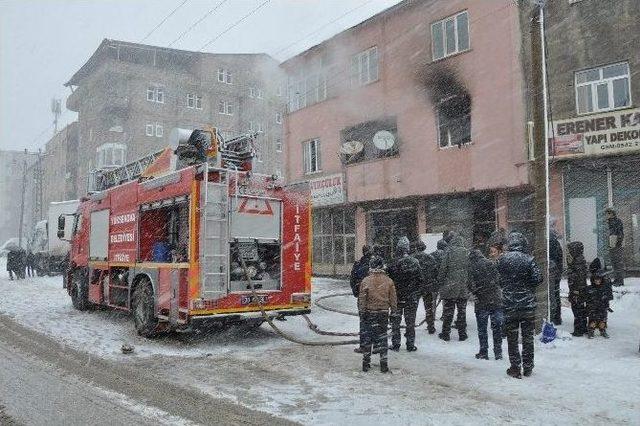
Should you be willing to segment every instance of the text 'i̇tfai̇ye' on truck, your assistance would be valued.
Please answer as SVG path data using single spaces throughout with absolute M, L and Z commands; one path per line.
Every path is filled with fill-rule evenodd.
M 311 286 L 310 217 L 311 213 L 309 187 L 305 184 L 283 186 L 279 177 L 252 173 L 255 133 L 224 141 L 214 128 L 203 130 L 173 129 L 171 147 L 115 169 L 97 171 L 91 174 L 89 195 L 83 198 L 75 215 L 61 215 L 58 221 L 58 234 L 72 243 L 66 282 L 74 307 L 81 310 L 101 306 L 132 312 L 137 332 L 145 337 L 165 330 L 188 330 L 209 325 L 243 322 L 257 325 L 262 322 L 261 304 L 268 316 L 276 318 L 309 313 Z M 257 293 L 252 292 L 243 267 L 243 262 Z

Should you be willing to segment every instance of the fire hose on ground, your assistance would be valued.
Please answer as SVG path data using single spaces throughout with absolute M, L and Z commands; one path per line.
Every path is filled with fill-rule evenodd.
M 326 341 L 306 341 L 290 335 L 279 329 L 265 310 L 263 302 L 258 296 L 252 280 L 249 275 L 245 261 L 241 256 L 240 260 L 246 279 L 251 291 L 253 298 L 257 301 L 262 317 L 278 335 L 289 341 L 303 345 L 310 346 L 335 346 L 359 344 L 360 340 Z M 359 313 L 339 309 L 324 305 L 320 301 L 330 298 L 337 297 L 352 296 L 349 292 L 321 296 L 313 303 L 322 309 L 346 315 L 358 317 Z M 334 332 L 321 330 L 317 325 L 313 323 L 307 315 L 302 315 L 310 329 L 317 334 L 325 336 L 331 336 L 344 337 L 359 336 L 359 332 Z M 415 325 L 417 327 L 425 323 L 426 319 Z M 437 307 L 441 301 L 439 299 L 435 306 Z M 405 329 L 405 326 L 400 327 Z

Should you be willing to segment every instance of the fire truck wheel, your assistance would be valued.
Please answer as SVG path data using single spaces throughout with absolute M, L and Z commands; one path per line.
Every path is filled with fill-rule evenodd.
M 87 310 L 90 306 L 88 299 L 88 286 L 86 280 L 86 275 L 81 271 L 75 271 L 72 276 L 71 281 L 72 288 L 71 291 L 71 295 L 73 307 L 78 310 L 81 311 Z
M 156 332 L 158 324 L 158 320 L 155 315 L 153 292 L 151 284 L 147 279 L 144 279 L 137 284 L 134 296 L 134 306 L 133 310 L 135 327 L 138 334 L 144 337 L 153 337 Z

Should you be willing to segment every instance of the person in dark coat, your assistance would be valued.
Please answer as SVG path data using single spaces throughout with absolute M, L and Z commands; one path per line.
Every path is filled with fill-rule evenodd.
M 459 339 L 461 341 L 467 340 L 468 336 L 466 330 L 466 308 L 468 293 L 468 282 L 469 250 L 464 247 L 464 243 L 462 237 L 458 235 L 454 235 L 445 251 L 439 268 L 438 279 L 440 296 L 443 301 L 443 321 L 442 330 L 439 336 L 442 340 L 449 341 L 450 337 L 451 326 L 456 308 L 457 308 L 457 316 L 456 321 Z
M 560 325 L 562 323 L 561 314 L 561 306 L 560 285 L 563 269 L 563 252 L 558 233 L 552 229 L 549 236 L 548 246 L 549 254 L 549 258 L 550 304 L 550 321 L 556 325 Z
M 7 252 L 7 258 L 6 269 L 8 273 L 9 277 L 10 280 L 14 280 L 14 273 L 17 269 L 17 259 L 19 255 L 17 251 L 16 251 L 11 250 Z M 19 278 L 16 274 L 16 279 L 20 279 Z
M 392 334 L 392 350 L 399 351 L 401 342 L 400 327 L 403 315 L 406 329 L 405 334 L 407 351 L 413 351 L 417 350 L 415 343 L 415 323 L 418 304 L 421 293 L 423 279 L 419 261 L 409 255 L 409 246 L 404 244 L 398 244 L 396 251 L 396 258 L 391 261 L 387 269 L 389 276 L 395 284 L 398 301 L 398 308 L 396 313 L 391 316 Z
M 624 229 L 622 221 L 617 216 L 616 210 L 610 207 L 605 210 L 608 229 L 608 240 L 609 254 L 614 276 L 613 286 L 624 286 L 624 254 L 623 250 L 624 234 Z
M 607 331 L 607 323 L 609 307 L 609 302 L 613 300 L 612 285 L 611 281 L 608 277 L 606 271 L 602 269 L 600 261 L 596 258 L 590 265 L 590 284 L 586 289 L 586 307 L 588 318 L 588 337 L 593 339 L 596 328 L 604 338 L 609 338 Z
M 477 359 L 488 359 L 488 341 L 487 324 L 490 317 L 493 339 L 493 346 L 495 359 L 498 360 L 502 359 L 502 330 L 504 319 L 502 308 L 502 295 L 498 280 L 499 279 L 496 264 L 492 261 L 484 257 L 481 251 L 476 249 L 472 251 L 469 256 L 469 290 L 476 297 L 475 307 L 475 311 L 480 349 L 476 356 Z
M 389 310 L 393 314 L 397 309 L 397 297 L 394 282 L 385 274 L 383 259 L 374 255 L 370 260 L 369 275 L 362 280 L 358 297 L 358 305 L 362 324 L 361 329 L 365 330 L 362 343 L 363 363 L 362 368 L 365 373 L 370 369 L 371 353 L 380 353 L 380 368 L 383 373 L 389 373 L 387 355 L 387 341 L 389 317 Z
M 502 289 L 505 318 L 505 328 L 511 367 L 507 371 L 508 375 L 515 378 L 522 378 L 521 365 L 525 376 L 530 376 L 534 367 L 534 334 L 536 302 L 536 287 L 543 281 L 543 277 L 538 266 L 533 257 L 524 252 L 528 244 L 526 239 L 521 233 L 513 232 L 508 236 L 506 250 L 497 261 L 497 267 L 499 275 L 499 284 Z M 520 333 L 522 338 L 522 355 L 519 346 L 519 337 Z
M 35 275 L 35 256 L 31 250 L 27 250 L 26 261 L 26 273 L 28 277 L 34 277 Z
M 421 241 L 417 241 L 414 245 L 413 257 L 417 259 L 420 265 L 422 273 L 422 280 L 421 297 L 422 295 L 425 310 L 427 327 L 429 334 L 434 334 L 436 330 L 435 327 L 435 319 L 436 285 L 438 270 L 438 264 L 432 255 L 425 252 L 426 247 L 425 243 Z
M 363 279 L 368 275 L 370 260 L 373 254 L 369 246 L 365 245 L 362 248 L 362 257 L 354 263 L 350 275 L 350 284 L 354 297 L 358 298 L 359 292 L 359 287 Z M 364 320 L 360 318 L 360 346 L 353 351 L 361 354 L 363 345 L 363 335 L 364 331 L 362 327 Z M 359 312 L 360 316 L 361 317 L 361 313 Z
M 493 231 L 488 240 L 487 239 L 488 253 L 490 258 L 495 260 L 501 255 L 504 250 L 504 246 L 506 241 L 505 230 L 504 228 L 500 228 Z
M 569 299 L 574 317 L 574 329 L 571 334 L 576 337 L 582 337 L 587 331 L 587 319 L 585 301 L 586 303 L 587 269 L 587 265 L 584 256 L 584 246 L 582 242 L 575 241 L 567 244 L 567 273 L 569 292 Z

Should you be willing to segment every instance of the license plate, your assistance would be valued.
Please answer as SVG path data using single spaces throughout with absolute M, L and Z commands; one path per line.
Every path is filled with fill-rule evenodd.
M 251 305 L 260 303 L 263 304 L 267 303 L 268 299 L 268 295 L 258 295 L 257 298 L 252 295 L 248 295 L 250 296 L 241 296 L 241 304 L 244 305 Z

